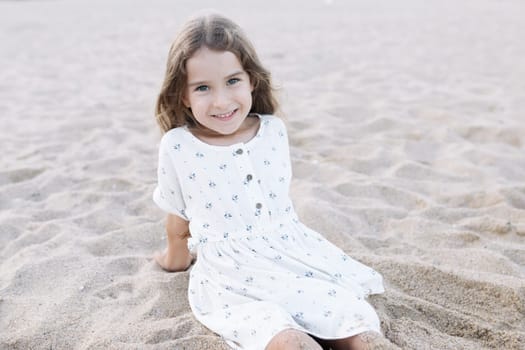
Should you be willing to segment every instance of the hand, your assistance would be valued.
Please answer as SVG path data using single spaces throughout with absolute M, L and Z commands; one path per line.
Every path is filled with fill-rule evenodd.
M 191 264 L 193 260 L 193 256 L 191 254 L 187 254 L 187 257 L 181 262 L 179 257 L 175 256 L 175 254 L 171 254 L 167 248 L 162 252 L 156 252 L 153 257 L 154 259 L 161 268 L 168 272 L 177 272 L 186 270 Z

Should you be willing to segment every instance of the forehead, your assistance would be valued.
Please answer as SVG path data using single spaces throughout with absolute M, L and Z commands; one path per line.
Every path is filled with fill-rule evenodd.
M 243 68 L 239 60 L 235 54 L 229 51 L 224 51 L 212 50 L 206 47 L 201 47 L 187 60 L 186 65 L 187 76 L 189 81 L 197 79 L 197 80 L 206 79 L 225 77 L 237 71 L 243 71 Z

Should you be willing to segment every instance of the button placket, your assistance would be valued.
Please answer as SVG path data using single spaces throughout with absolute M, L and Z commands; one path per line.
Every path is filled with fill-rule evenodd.
M 249 157 L 249 153 L 246 149 L 239 147 L 234 152 L 234 159 L 243 179 L 243 184 L 253 206 L 253 210 L 259 219 L 264 216 L 268 216 L 268 213 L 264 210 L 260 210 L 266 207 L 263 194 L 260 187 L 259 183 L 254 176 L 255 172 L 253 170 L 252 163 Z

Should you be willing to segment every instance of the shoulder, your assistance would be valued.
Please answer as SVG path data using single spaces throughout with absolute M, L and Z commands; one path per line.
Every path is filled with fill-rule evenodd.
M 267 127 L 285 132 L 286 131 L 286 127 L 284 121 L 280 118 L 273 115 L 267 114 L 263 115 L 259 115 L 261 119 L 261 123 L 262 123 Z
M 186 140 L 184 127 L 178 127 L 168 130 L 162 137 L 160 141 L 160 148 L 165 150 L 175 148 L 180 148 L 182 143 L 186 142 Z

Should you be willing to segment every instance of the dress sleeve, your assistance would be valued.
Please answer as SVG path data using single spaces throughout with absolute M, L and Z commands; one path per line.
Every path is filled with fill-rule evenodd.
M 283 165 L 285 169 L 285 172 L 289 179 L 293 178 L 292 177 L 292 169 L 290 153 L 289 139 L 288 136 L 287 129 L 285 124 L 281 119 L 277 119 L 279 124 L 279 128 L 278 135 L 281 140 L 283 144 Z
M 185 220 L 189 221 L 185 211 L 186 207 L 175 167 L 173 161 L 168 152 L 170 151 L 163 141 L 159 148 L 159 155 L 157 175 L 158 179 L 157 185 L 153 194 L 153 201 L 163 210 L 171 214 L 177 215 Z

